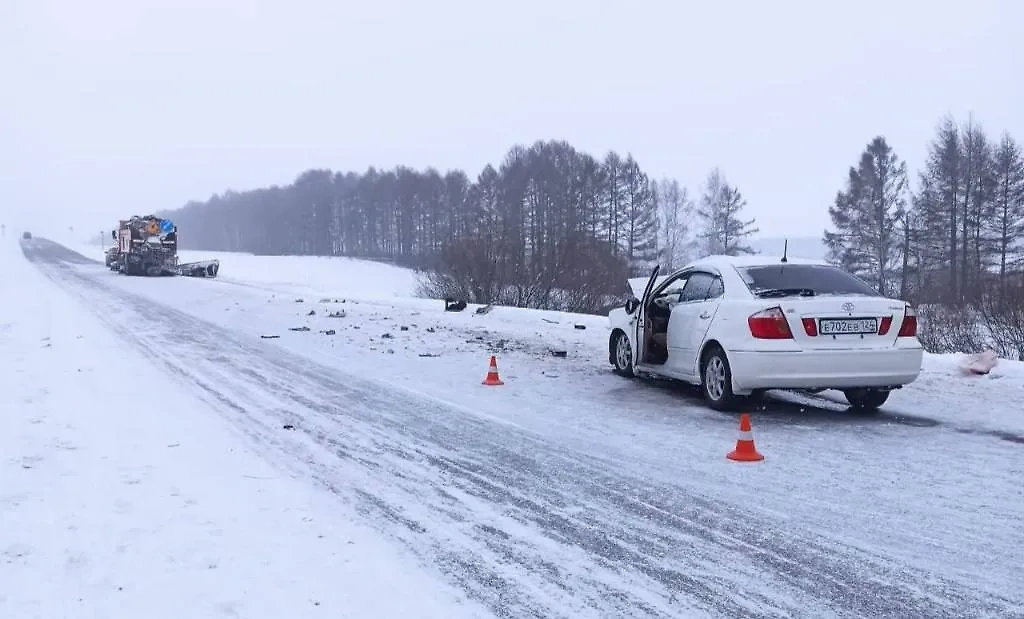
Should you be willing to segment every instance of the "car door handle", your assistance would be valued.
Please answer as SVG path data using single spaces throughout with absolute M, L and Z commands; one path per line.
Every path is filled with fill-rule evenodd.
M 706 312 L 704 312 L 699 315 L 699 317 L 702 319 L 708 319 L 712 316 Z

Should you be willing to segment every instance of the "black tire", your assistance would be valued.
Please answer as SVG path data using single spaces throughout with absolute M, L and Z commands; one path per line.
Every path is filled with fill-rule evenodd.
M 753 410 L 763 410 L 767 405 L 768 400 L 767 393 L 767 389 L 755 389 L 745 399 L 747 407 L 748 406 Z
M 724 350 L 717 346 L 712 346 L 705 352 L 701 361 L 701 390 L 704 398 L 712 409 L 723 411 L 734 411 L 740 403 L 741 399 L 733 393 L 732 384 L 731 368 Z
M 611 354 L 616 373 L 627 377 L 634 377 L 635 373 L 632 358 L 633 353 L 630 341 L 626 333 L 618 331 L 614 339 L 612 346 Z
M 878 412 L 880 407 L 887 401 L 890 391 L 886 390 L 866 388 L 868 389 L 851 389 L 843 391 L 844 395 L 850 404 L 852 409 L 857 412 L 867 414 L 873 414 Z

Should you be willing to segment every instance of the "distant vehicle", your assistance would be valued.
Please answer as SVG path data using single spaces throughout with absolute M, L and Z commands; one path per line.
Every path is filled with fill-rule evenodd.
M 137 275 L 156 276 L 179 275 L 197 277 L 216 277 L 219 271 L 219 260 L 209 260 L 182 264 L 178 262 L 178 245 L 177 226 L 170 220 L 149 215 L 147 216 L 134 216 L 126 220 L 120 220 L 118 230 L 112 230 L 111 235 L 116 244 L 105 252 L 105 263 L 108 268 L 126 275 Z
M 24 231 L 22 237 L 24 239 L 32 239 L 32 235 L 31 232 L 28 231 Z
M 840 390 L 855 410 L 874 412 L 888 399 L 890 392 L 916 380 L 922 368 L 923 348 L 917 337 L 917 313 L 908 303 L 880 295 L 858 277 L 822 261 L 760 256 L 709 256 L 659 278 L 660 267 L 655 267 L 650 277 L 628 280 L 634 297 L 609 313 L 609 360 L 619 374 L 630 376 L 640 373 L 676 379 L 700 386 L 708 405 L 717 410 L 733 410 L 750 396 L 758 397 L 771 388 L 818 392 L 830 389 Z

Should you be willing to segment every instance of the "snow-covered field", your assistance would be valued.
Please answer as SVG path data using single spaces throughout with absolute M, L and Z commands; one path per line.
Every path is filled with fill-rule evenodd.
M 140 535 L 164 547 L 120 564 L 114 549 L 93 547 L 92 611 L 126 607 L 124 591 L 102 589 L 107 578 L 152 576 L 169 600 L 176 592 L 206 606 L 177 616 L 213 616 L 222 600 L 242 600 L 271 616 L 340 616 L 337 610 L 295 602 L 302 595 L 366 616 L 467 615 L 525 617 L 653 616 L 910 617 L 1021 616 L 1024 612 L 1024 578 L 1017 567 L 1024 552 L 1023 363 L 1002 361 L 989 377 L 964 377 L 955 356 L 928 358 L 920 381 L 893 395 L 883 415 L 869 419 L 849 414 L 840 394 L 811 397 L 779 393 L 753 416 L 755 438 L 766 460 L 751 467 L 724 459 L 737 437 L 737 417 L 708 410 L 687 388 L 615 377 L 609 370 L 605 318 L 501 308 L 484 315 L 443 312 L 443 302 L 412 298 L 414 274 L 386 265 L 339 259 L 277 258 L 183 251 L 183 259 L 221 258 L 221 276 L 217 280 L 125 278 L 40 239 L 25 248 L 36 269 L 12 250 L 4 297 L 36 300 L 4 306 L 0 339 L 6 357 L 34 359 L 5 391 L 4 453 L 34 452 L 47 460 L 63 457 L 53 430 L 32 423 L 43 409 L 20 400 L 34 388 L 78 389 L 57 423 L 89 428 L 93 452 L 114 452 L 95 469 L 112 487 L 120 483 L 120 458 L 164 484 L 204 494 L 198 520 L 174 516 L 173 497 L 117 497 L 138 507 L 123 519 L 78 480 L 14 486 L 43 506 L 24 507 L 14 527 L 0 527 L 0 544 L 58 554 L 81 537 L 55 535 L 64 521 L 106 519 L 99 536 Z M 83 577 L 49 560 L 27 566 L 0 564 L 0 616 L 32 616 L 21 603 L 76 604 Z M 87 335 L 86 353 L 53 359 L 32 346 L 44 329 L 50 338 Z M 209 532 L 241 536 L 239 519 L 246 519 L 244 533 L 261 540 L 244 551 Z M 481 387 L 490 354 L 496 354 L 504 387 Z M 59 377 L 62 365 L 95 368 L 79 387 Z M 331 567 L 369 554 L 377 571 Z M 51 582 L 50 597 L 10 582 Z M 101 261 L 101 248 L 68 244 L 85 256 Z M 40 510 L 58 511 L 60 523 L 39 525 Z M 225 568 L 226 556 L 255 570 L 255 575 Z M 218 548 L 222 562 L 214 575 L 204 567 Z M 159 410 L 121 404 L 129 400 L 159 402 Z M 173 460 L 187 442 L 200 454 Z M 2 479 L 25 473 L 13 459 Z M 382 606 L 356 607 L 360 599 L 380 597 Z M 69 501 L 85 515 L 74 517 L 59 507 Z M 56 306 L 62 324 L 44 326 Z M 344 533 L 323 534 L 324 518 Z M 105 433 L 80 420 L 101 418 Z M 387 607 L 405 600 L 417 610 Z
M 245 288 L 247 297 L 268 301 L 269 307 L 259 307 L 262 320 L 247 327 L 253 334 L 273 323 L 280 333 L 295 325 L 334 329 L 347 342 L 386 352 L 400 345 L 403 350 L 420 354 L 471 352 L 475 354 L 462 356 L 474 377 L 485 370 L 488 352 L 510 353 L 522 348 L 532 352 L 531 362 L 550 354 L 549 350 L 568 350 L 572 363 L 554 359 L 540 365 L 545 376 L 562 371 L 608 374 L 606 321 L 605 317 L 498 307 L 484 318 L 474 314 L 477 305 L 457 314 L 439 312 L 444 302 L 414 298 L 418 276 L 411 270 L 376 262 L 324 257 L 268 257 L 226 252 L 182 251 L 182 261 L 216 258 L 223 262 L 218 283 Z M 988 376 L 966 375 L 962 370 L 966 354 L 926 355 L 920 381 L 892 395 L 885 410 L 894 415 L 924 416 L 966 431 L 986 431 L 1024 436 L 1024 406 L 1010 406 L 1007 401 L 1024 397 L 1024 362 L 1002 359 Z M 777 398 L 845 411 L 846 402 L 840 392 L 830 392 L 808 399 L 786 394 L 774 394 Z M 343 309 L 354 319 L 341 322 L 324 318 L 334 307 L 309 318 L 305 315 L 325 297 L 349 302 Z M 165 302 L 164 284 L 146 280 L 141 286 L 132 281 L 127 288 Z M 224 311 L 244 311 L 238 290 L 217 290 Z M 65 241 L 67 246 L 94 260 L 103 260 L 100 247 Z M 387 323 L 404 320 L 418 328 L 389 333 Z M 199 303 L 206 304 L 210 287 L 199 283 Z M 423 382 L 429 386 L 444 378 L 431 377 Z M 190 296 L 180 300 L 183 306 L 192 306 Z M 450 372 L 448 365 L 441 364 L 443 377 Z M 319 344 L 336 349 L 334 340 Z M 366 323 L 380 323 L 383 327 L 375 330 Z M 519 361 L 515 354 L 502 362 Z M 234 316 L 225 323 L 239 325 Z M 290 304 L 300 298 L 305 305 Z M 393 338 L 380 339 L 385 332 Z M 292 337 L 291 341 L 310 342 Z

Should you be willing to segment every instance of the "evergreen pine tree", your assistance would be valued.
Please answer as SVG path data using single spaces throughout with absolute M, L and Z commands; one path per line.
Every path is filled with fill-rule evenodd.
M 709 174 L 697 213 L 703 226 L 698 236 L 698 245 L 703 255 L 728 255 L 751 254 L 755 251 L 744 241 L 759 230 L 754 227 L 755 219 L 744 221 L 738 217 L 746 205 L 746 201 L 738 189 L 729 184 L 717 166 Z
M 906 164 L 900 160 L 883 137 L 878 136 L 869 143 L 861 156 L 858 166 L 849 170 L 846 190 L 838 193 L 829 212 L 835 230 L 823 233 L 830 261 L 871 283 L 882 294 L 894 294 L 902 269 L 901 249 L 905 246 L 906 204 L 908 176 Z

